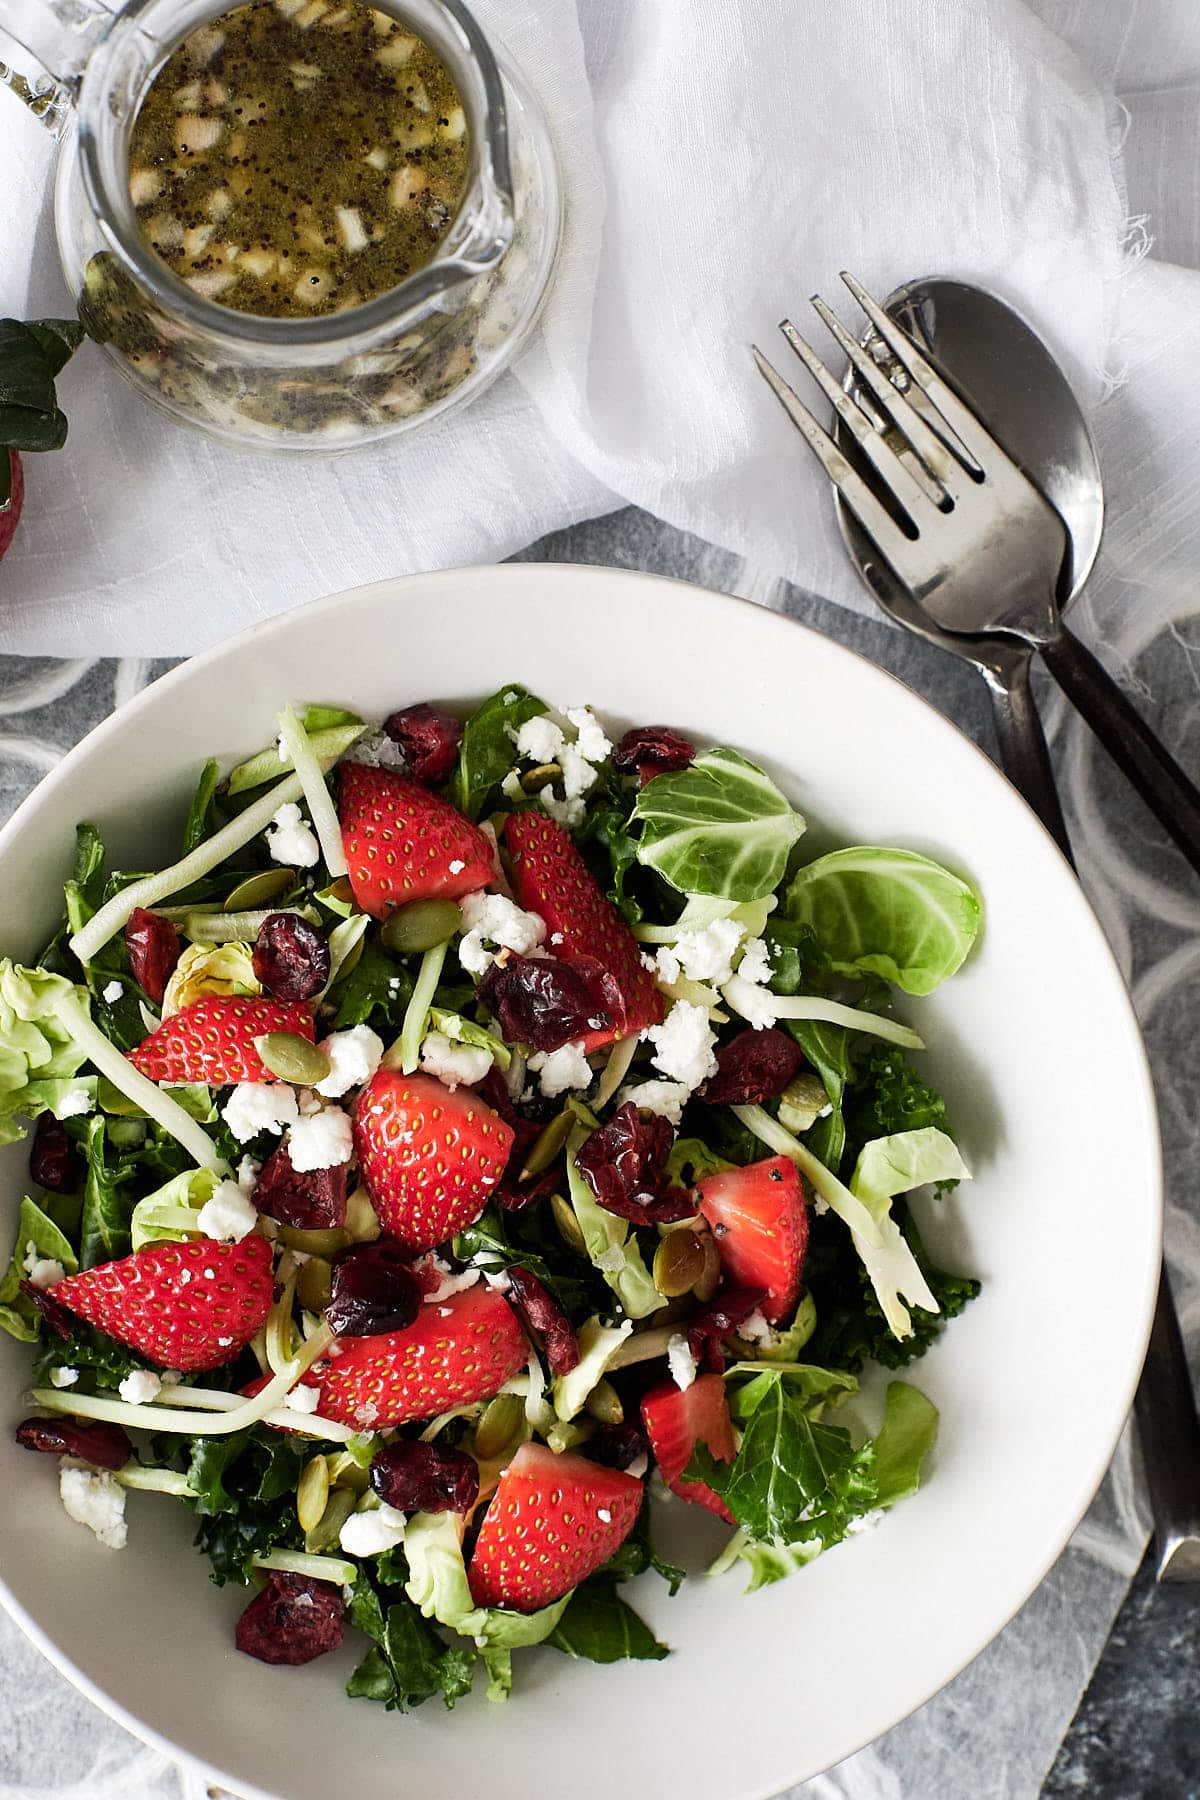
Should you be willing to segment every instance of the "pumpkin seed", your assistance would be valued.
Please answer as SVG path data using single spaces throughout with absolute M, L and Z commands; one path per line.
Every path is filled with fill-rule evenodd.
M 807 1131 L 830 1105 L 828 1094 L 820 1077 L 810 1071 L 798 1075 L 784 1088 L 779 1100 L 779 1119 L 786 1129 L 794 1133 Z
M 299 1251 L 311 1257 L 330 1258 L 349 1247 L 350 1239 L 345 1229 L 337 1228 L 317 1230 L 304 1230 L 280 1224 L 277 1229 L 277 1239 L 288 1248 Z
M 325 1514 L 330 1488 L 329 1470 L 325 1455 L 321 1454 L 313 1457 L 304 1468 L 297 1487 L 296 1505 L 299 1522 L 306 1534 L 316 1529 Z
M 261 908 L 289 891 L 296 881 L 296 873 L 291 869 L 284 866 L 251 874 L 236 885 L 227 896 L 223 908 L 228 911 L 247 911 Z
M 360 1185 L 348 1196 L 344 1229 L 353 1243 L 362 1243 L 374 1241 L 381 1235 L 381 1225 L 366 1188 Z
M 691 1231 L 672 1232 L 661 1239 L 654 1256 L 652 1278 L 658 1292 L 669 1299 L 691 1292 L 704 1273 L 706 1259 L 702 1241 L 698 1233 Z
M 329 1469 L 331 1482 L 335 1487 L 348 1488 L 358 1494 L 365 1493 L 369 1484 L 369 1470 L 361 1465 L 349 1452 L 344 1451 L 328 1454 L 326 1459 Z
M 581 1255 L 587 1255 L 586 1243 L 581 1229 L 571 1206 L 562 1196 L 556 1194 L 551 1197 L 550 1205 L 553 1217 L 560 1233 L 567 1245 Z
M 562 775 L 561 767 L 556 763 L 548 763 L 532 768 L 521 777 L 521 788 L 528 794 L 535 794 L 551 784 Z
M 548 1123 L 532 1146 L 519 1175 L 519 1180 L 526 1181 L 547 1171 L 564 1148 L 576 1121 L 572 1113 L 565 1111 Z
M 624 1410 L 620 1397 L 612 1383 L 605 1378 L 600 1379 L 585 1402 L 585 1411 L 602 1424 L 621 1424 L 624 1418 Z
M 314 1527 L 305 1533 L 305 1551 L 310 1554 L 318 1554 L 338 1544 L 342 1527 L 358 1503 L 359 1495 L 350 1487 L 338 1487 L 329 1493 L 328 1502 L 322 1515 Z
M 481 1460 L 496 1460 L 514 1442 L 524 1423 L 524 1404 L 520 1395 L 502 1395 L 495 1396 L 485 1409 L 476 1427 L 474 1443 L 474 1455 Z
M 302 1264 L 298 1275 L 296 1292 L 302 1306 L 315 1313 L 322 1313 L 331 1300 L 331 1264 L 323 1258 L 310 1255 L 307 1261 Z
M 271 1032 L 255 1039 L 255 1047 L 267 1071 L 279 1079 L 304 1086 L 314 1086 L 329 1075 L 331 1066 L 328 1056 L 316 1045 L 297 1033 L 283 1032 Z
M 705 1302 L 712 1298 L 716 1291 L 721 1277 L 721 1266 L 717 1246 L 711 1232 L 707 1230 L 697 1235 L 704 1253 L 704 1262 L 701 1274 L 694 1283 L 692 1291 L 698 1300 Z
M 462 917 L 457 904 L 447 900 L 422 900 L 397 909 L 384 920 L 380 930 L 380 938 L 386 949 L 398 954 L 423 953 L 445 943 L 462 928 Z

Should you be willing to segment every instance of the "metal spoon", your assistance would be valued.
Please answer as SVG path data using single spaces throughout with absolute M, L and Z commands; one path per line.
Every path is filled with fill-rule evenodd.
M 1103 485 L 1092 435 L 1060 367 L 1035 332 L 1012 308 L 992 295 L 961 282 L 926 277 L 897 289 L 885 303 L 888 313 L 909 332 L 980 415 L 1001 445 L 1054 505 L 1067 528 L 1067 553 L 1058 585 L 1057 602 L 1062 608 L 1083 586 L 1095 561 L 1103 526 Z M 898 584 L 835 490 L 838 520 L 852 559 L 882 608 L 897 622 L 978 668 L 990 688 L 1002 768 L 1073 862 L 1051 762 L 1030 686 L 1031 644 L 1003 636 L 966 638 L 941 630 Z M 1180 1329 L 1164 1266 L 1146 1364 L 1135 1401 L 1153 1512 L 1158 1580 L 1200 1580 L 1200 1428 Z M 870 332 L 863 343 L 874 344 L 886 364 L 886 347 Z

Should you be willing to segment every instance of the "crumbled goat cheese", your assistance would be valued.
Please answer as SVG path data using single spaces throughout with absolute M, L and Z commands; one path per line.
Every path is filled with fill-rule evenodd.
M 295 1090 L 283 1082 L 265 1083 L 241 1083 L 235 1086 L 222 1110 L 224 1119 L 238 1142 L 247 1142 L 265 1130 L 280 1133 L 284 1127 L 295 1123 L 299 1116 Z
M 450 873 L 456 875 L 462 872 L 466 866 L 465 862 L 461 859 L 452 859 L 447 866 Z
M 575 729 L 577 746 L 581 754 L 593 763 L 603 762 L 611 753 L 612 745 L 590 708 L 566 708 L 566 718 Z
M 284 1404 L 288 1409 L 302 1413 L 311 1414 L 317 1412 L 320 1401 L 320 1388 L 299 1384 L 287 1394 Z
M 744 934 L 744 927 L 734 919 L 719 919 L 700 931 L 681 933 L 674 945 L 660 949 L 656 958 L 658 977 L 669 984 L 679 981 L 681 973 L 693 981 L 720 984 L 730 979 L 732 972 L 732 958 Z
M 460 1084 L 471 1085 L 482 1080 L 492 1066 L 493 1058 L 491 1051 L 482 1047 L 457 1046 L 443 1033 L 437 1030 L 428 1032 L 421 1045 L 420 1056 L 421 1067 L 453 1090 Z
M 464 969 L 473 974 L 482 974 L 493 961 L 494 952 L 484 947 L 488 944 L 509 949 L 518 954 L 527 955 L 543 943 L 546 933 L 545 923 L 537 914 L 524 911 L 503 895 L 480 891 L 466 896 L 460 904 L 465 934 L 459 943 L 459 959 Z
M 542 765 L 555 762 L 565 742 L 565 737 L 560 727 L 548 715 L 538 715 L 522 724 L 515 733 L 515 746 L 520 757 L 536 765 Z
M 102 999 L 109 1004 L 113 1004 L 121 998 L 124 992 L 124 987 L 121 981 L 114 979 L 107 984 L 102 991 Z
M 722 994 L 730 1006 L 756 1030 L 774 1026 L 779 1016 L 774 996 L 769 989 L 745 980 L 739 972 L 723 985 Z
M 750 1343 L 770 1343 L 776 1335 L 760 1309 L 756 1309 L 736 1327 L 737 1335 Z
M 769 949 L 762 938 L 753 938 L 746 941 L 737 972 L 741 979 L 750 983 L 760 985 L 768 985 L 772 974 Z
M 379 767 L 403 770 L 407 765 L 403 752 L 398 744 L 380 727 L 365 732 L 346 752 L 344 760 L 375 768 Z
M 377 1555 L 403 1542 L 407 1522 L 406 1514 L 383 1502 L 378 1508 L 350 1515 L 342 1526 L 339 1540 L 341 1548 L 350 1555 L 361 1557 Z
M 158 1395 L 163 1384 L 159 1375 L 151 1371 L 138 1369 L 130 1372 L 119 1384 L 118 1391 L 122 1400 L 133 1405 L 142 1405 L 153 1401 Z
M 60 1494 L 63 1506 L 69 1517 L 90 1529 L 102 1545 L 115 1549 L 123 1549 L 127 1540 L 127 1527 L 125 1519 L 125 1491 L 108 1471 L 96 1471 L 65 1458 L 60 1468 Z
M 220 1241 L 240 1241 L 254 1229 L 258 1219 L 257 1209 L 240 1184 L 231 1180 L 223 1180 L 209 1199 L 200 1209 L 196 1219 L 199 1230 L 208 1238 Z
M 50 1377 L 51 1385 L 58 1389 L 70 1387 L 78 1381 L 79 1371 L 73 1367 L 65 1366 L 58 1366 L 50 1370 Z
M 667 1351 L 668 1369 L 678 1389 L 686 1391 L 696 1379 L 698 1365 L 690 1349 L 686 1336 L 680 1333 L 674 1333 L 668 1341 Z
M 671 1008 L 662 1024 L 648 1028 L 644 1036 L 654 1046 L 652 1058 L 654 1066 L 670 1079 L 681 1083 L 693 1090 L 717 1071 L 714 1050 L 716 1038 L 710 1025 L 708 1012 L 704 1007 L 685 1001 L 677 1001 Z
M 594 785 L 599 772 L 575 745 L 565 744 L 558 759 L 562 770 L 561 784 L 564 797 L 568 803 L 588 793 Z
M 612 1522 L 612 1514 L 610 1509 L 601 1507 L 597 1508 L 596 1515 L 597 1519 L 604 1524 L 608 1524 Z
M 334 1032 L 321 1041 L 320 1047 L 330 1060 L 330 1073 L 316 1085 L 316 1093 L 327 1098 L 340 1098 L 352 1088 L 365 1084 L 377 1070 L 384 1051 L 384 1044 L 380 1037 L 366 1025 L 360 1024 L 346 1030 Z
M 289 1157 L 294 1170 L 299 1173 L 339 1166 L 350 1161 L 353 1150 L 351 1119 L 340 1108 L 333 1106 L 311 1116 L 299 1119 L 292 1127 L 288 1140 Z
M 552 819 L 566 830 L 572 830 L 583 822 L 586 810 L 582 798 L 572 797 L 560 800 L 553 794 L 552 789 L 548 786 L 540 790 L 539 799 L 544 809 Z
M 87 1087 L 78 1083 L 65 1091 L 54 1110 L 55 1117 L 60 1120 L 92 1111 L 93 1102 Z
M 23 1267 L 31 1285 L 43 1291 L 50 1289 L 65 1277 L 65 1268 L 60 1260 L 42 1257 L 33 1240 L 27 1240 L 23 1260 Z
M 570 1089 L 586 1089 L 594 1077 L 584 1053 L 583 1040 L 568 1043 L 553 1051 L 535 1053 L 529 1057 L 527 1068 L 537 1075 L 542 1095 L 551 1099 Z
M 265 833 L 270 856 L 279 863 L 304 868 L 316 865 L 320 856 L 319 842 L 311 827 L 304 819 L 298 804 L 291 802 L 279 807 Z
M 640 1110 L 660 1115 L 676 1126 L 680 1124 L 683 1110 L 692 1092 L 684 1083 L 650 1080 L 642 1083 L 624 1088 L 618 1096 L 618 1105 L 630 1100 Z
M 425 1295 L 425 1303 L 432 1304 L 441 1302 L 477 1284 L 481 1277 L 481 1271 L 478 1267 L 469 1266 L 457 1272 L 453 1271 L 439 1259 L 433 1258 L 430 1266 L 437 1270 L 440 1276 L 438 1286 Z
M 237 1183 L 247 1195 L 253 1191 L 261 1166 L 262 1165 L 247 1152 L 240 1161 L 236 1173 Z

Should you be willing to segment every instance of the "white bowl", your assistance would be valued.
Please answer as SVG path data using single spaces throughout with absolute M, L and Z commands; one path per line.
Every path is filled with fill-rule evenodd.
M 739 1576 L 692 1583 L 673 1601 L 655 1576 L 643 1576 L 634 1599 L 675 1653 L 663 1663 L 594 1667 L 543 1649 L 519 1655 L 517 1692 L 505 1709 L 473 1699 L 448 1716 L 436 1701 L 405 1718 L 341 1694 L 354 1650 L 298 1670 L 272 1670 L 235 1652 L 232 1631 L 245 1591 L 210 1586 L 184 1510 L 158 1496 L 131 1494 L 129 1549 L 106 1551 L 60 1510 L 54 1464 L 0 1442 L 0 1490 L 9 1496 L 0 1553 L 6 1605 L 48 1656 L 96 1702 L 161 1749 L 198 1759 L 216 1780 L 250 1799 L 454 1800 L 483 1790 L 494 1800 L 568 1791 L 574 1800 L 746 1799 L 769 1795 L 834 1763 L 896 1722 L 952 1678 L 1017 1610 L 1057 1555 L 1097 1487 L 1128 1409 L 1146 1341 L 1160 1254 L 1160 1169 L 1151 1082 L 1131 1007 L 1096 920 L 1051 840 L 987 758 L 932 708 L 851 652 L 764 610 L 668 581 L 581 567 L 508 566 L 382 582 L 279 617 L 178 669 L 97 729 L 43 782 L 0 836 L 0 913 L 5 951 L 30 958 L 52 929 L 77 819 L 95 818 L 126 867 L 171 855 L 196 770 L 208 755 L 234 760 L 265 741 L 278 703 L 296 698 L 348 703 L 372 717 L 425 697 L 476 697 L 513 678 L 560 704 L 590 702 L 616 722 L 664 722 L 744 749 L 782 780 L 821 839 L 895 844 L 931 853 L 972 876 L 986 899 L 986 932 L 965 969 L 927 1002 L 913 1003 L 975 1179 L 924 1217 L 933 1249 L 983 1280 L 983 1291 L 914 1374 L 942 1411 L 936 1462 L 926 1486 L 880 1524 L 784 1582 L 745 1598 Z M 19 1415 L 27 1352 L 4 1338 L 0 1366 L 10 1419 Z M 2 1163 L 12 1213 L 25 1178 L 21 1149 Z

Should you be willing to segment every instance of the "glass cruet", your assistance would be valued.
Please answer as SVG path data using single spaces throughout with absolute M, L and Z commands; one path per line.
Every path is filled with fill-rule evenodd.
M 0 58 L 11 40 L 24 67 L 0 59 L 0 79 L 60 138 L 55 201 L 57 237 L 66 281 L 90 333 L 125 378 L 158 409 L 236 446 L 285 451 L 323 451 L 366 443 L 416 426 L 472 399 L 508 365 L 531 333 L 551 277 L 561 226 L 560 188 L 552 140 L 537 102 L 505 53 L 488 41 L 462 0 L 370 0 L 428 43 L 446 64 L 462 99 L 470 135 L 471 167 L 463 203 L 432 261 L 387 292 L 345 311 L 298 320 L 236 312 L 196 293 L 163 262 L 141 236 L 128 190 L 128 140 L 142 98 L 174 47 L 198 26 L 229 11 L 234 0 L 130 0 L 113 12 L 89 0 L 0 0 Z

